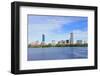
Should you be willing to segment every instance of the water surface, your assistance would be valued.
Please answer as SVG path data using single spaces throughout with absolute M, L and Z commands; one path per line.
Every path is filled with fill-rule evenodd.
M 27 54 L 28 58 L 27 56 L 28 60 L 27 58 L 28 61 L 37 60 L 55 60 L 70 59 L 81 59 L 89 57 L 88 56 L 88 52 L 87 47 L 50 47 L 48 48 L 28 48 L 28 54 L 27 52 L 28 56 Z

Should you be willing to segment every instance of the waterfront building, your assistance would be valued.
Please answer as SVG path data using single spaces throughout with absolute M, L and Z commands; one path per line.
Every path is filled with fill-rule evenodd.
M 35 45 L 39 45 L 39 41 L 35 41 Z
M 65 44 L 67 42 L 64 40 L 60 40 L 62 41 L 58 41 L 58 44 Z
M 82 40 L 77 40 L 77 44 L 82 44 Z
M 63 40 L 61 40 L 61 43 L 63 44 L 67 43 Z
M 42 42 L 45 42 L 45 36 L 46 35 L 42 34 Z
M 54 40 L 53 39 L 51 43 L 54 47 L 56 45 L 56 41 Z
M 84 39 L 83 44 L 87 44 L 87 41 L 85 40 Z
M 39 42 L 40 41 L 35 41 L 31 43 L 31 46 L 36 46 L 40 45 Z
M 42 46 L 45 45 L 45 36 L 46 35 L 42 34 L 42 40 L 41 44 Z
M 59 40 L 57 44 L 60 44 L 60 42 Z
M 74 35 L 73 33 L 70 33 L 70 44 L 73 44 L 74 40 L 74 37 L 73 39 Z
M 31 46 L 34 46 L 35 44 L 35 42 L 33 42 L 32 41 Z
M 65 41 L 67 45 L 68 44 L 70 43 L 70 40 L 67 40 Z

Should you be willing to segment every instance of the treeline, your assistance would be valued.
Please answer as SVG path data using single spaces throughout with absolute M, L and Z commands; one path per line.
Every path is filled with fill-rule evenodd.
M 51 45 L 53 44 L 44 45 L 40 46 L 42 45 L 35 46 L 31 46 L 29 43 L 28 48 L 39 48 L 52 47 L 88 47 L 88 44 L 71 44 L 67 45 L 69 44 L 65 45 L 67 44 L 61 44 Z

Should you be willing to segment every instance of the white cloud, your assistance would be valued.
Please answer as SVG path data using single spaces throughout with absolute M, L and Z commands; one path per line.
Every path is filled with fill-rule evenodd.
M 74 37 L 75 41 L 78 40 L 86 40 L 87 42 L 88 38 L 88 32 L 87 31 L 75 30 L 72 32 L 74 33 Z
M 56 39 L 57 41 L 61 39 L 69 39 L 69 33 L 71 32 L 68 32 L 65 34 L 66 33 L 62 34 L 58 34 L 53 31 L 55 30 L 59 32 L 62 32 L 60 30 L 64 25 L 64 24 L 68 25 L 67 24 L 80 20 L 82 18 L 69 18 L 65 17 L 67 18 L 63 17 L 61 18 L 49 18 L 42 20 L 40 21 L 42 22 L 34 22 L 28 25 L 28 28 L 29 40 L 40 40 L 41 39 L 41 35 L 44 34 L 48 37 L 45 37 L 49 39 L 48 40 L 52 39 Z M 88 37 L 86 36 L 87 34 L 88 33 L 80 30 L 74 30 L 73 32 L 75 33 L 75 37 L 74 35 L 75 40 L 78 39 L 83 39 L 84 37 L 84 39 Z
M 38 17 L 34 17 L 37 19 L 32 21 L 36 21 L 32 23 L 32 22 L 28 25 L 29 27 L 29 31 L 32 32 L 32 31 L 37 32 L 38 31 L 39 32 L 40 31 L 44 33 L 53 31 L 54 30 L 59 30 L 66 22 L 66 25 L 73 22 L 83 19 L 84 18 L 78 17 L 57 17 L 55 16 L 54 18 L 50 18 L 41 16 L 40 17 L 36 18 Z M 38 21 L 38 19 L 39 19 L 39 20 Z M 40 21 L 40 19 L 41 19 L 41 20 Z M 43 21 L 43 19 L 44 19 L 44 20 Z

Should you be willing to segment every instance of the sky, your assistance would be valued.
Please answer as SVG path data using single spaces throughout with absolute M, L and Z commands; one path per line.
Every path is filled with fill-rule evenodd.
M 53 40 L 58 41 L 62 40 L 66 40 L 70 39 L 70 33 L 72 33 L 73 31 L 74 35 L 74 42 L 76 42 L 76 40 L 86 40 L 87 42 L 88 36 L 88 17 L 74 16 L 53 16 L 47 15 L 49 16 L 45 15 L 28 15 L 28 43 L 30 43 L 38 40 L 40 43 L 42 40 L 42 34 L 45 34 L 45 42 L 48 43 L 49 43 Z

